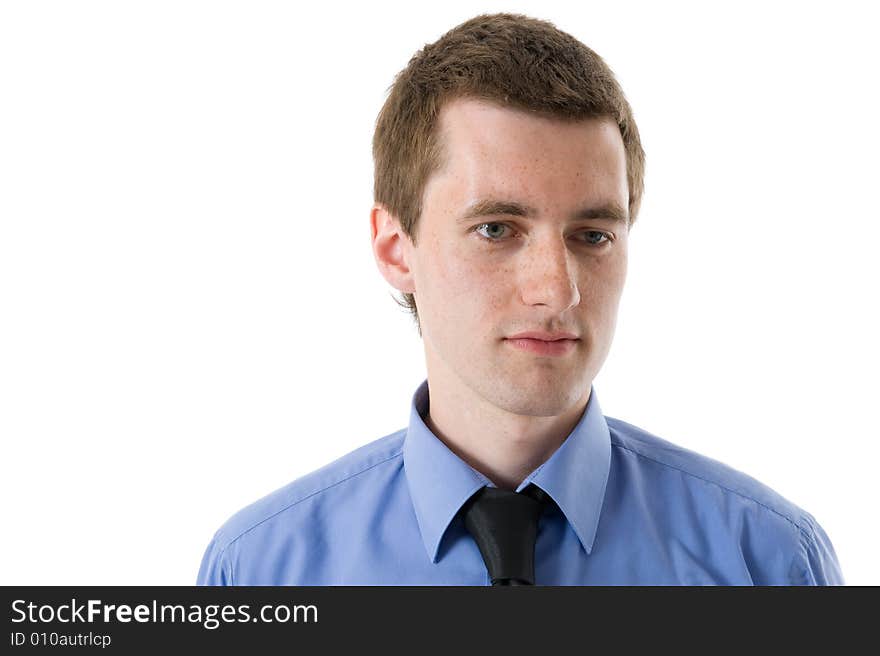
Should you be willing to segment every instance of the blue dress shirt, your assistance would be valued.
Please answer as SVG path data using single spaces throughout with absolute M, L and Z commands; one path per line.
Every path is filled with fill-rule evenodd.
M 518 492 L 533 482 L 554 500 L 540 520 L 535 550 L 536 585 L 812 585 L 845 584 L 830 538 L 812 516 L 756 480 L 721 463 L 678 446 L 623 421 L 604 416 L 593 388 L 586 408 L 575 428 L 551 457 L 520 482 Z M 413 395 L 408 427 L 366 445 L 272 493 L 235 514 L 215 534 L 204 555 L 196 583 L 204 585 L 490 585 L 488 574 L 476 543 L 464 527 L 459 510 L 468 498 L 491 481 L 454 454 L 422 422 L 429 406 L 427 379 Z

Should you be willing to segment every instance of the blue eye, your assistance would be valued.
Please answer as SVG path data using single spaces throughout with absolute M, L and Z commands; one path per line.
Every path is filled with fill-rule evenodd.
M 494 237 L 498 237 L 500 235 L 491 235 L 487 236 L 480 232 L 481 229 L 493 226 L 504 228 L 509 227 L 504 224 L 500 223 L 485 223 L 479 225 L 474 228 L 477 234 L 489 241 L 499 241 Z
M 485 241 L 492 243 L 501 243 L 502 239 L 503 230 L 509 228 L 506 224 L 497 222 L 490 222 L 477 225 L 473 230 Z M 599 246 L 610 240 L 609 234 L 598 230 L 587 230 L 578 234 L 588 235 L 587 239 L 582 242 L 591 246 Z M 484 234 L 483 229 L 490 229 L 489 234 Z M 497 230 L 490 230 L 494 227 Z M 501 234 L 498 233 L 500 228 Z
M 609 241 L 608 235 L 602 231 L 590 230 L 585 232 L 582 234 L 593 235 L 597 235 L 601 239 L 602 237 L 606 241 Z M 591 245 L 599 245 L 605 241 L 597 241 L 588 240 L 587 243 Z

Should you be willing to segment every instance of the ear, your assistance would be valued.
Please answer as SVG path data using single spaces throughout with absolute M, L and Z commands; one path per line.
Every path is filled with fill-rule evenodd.
M 412 242 L 403 230 L 397 218 L 392 215 L 382 204 L 376 204 L 372 207 L 370 217 L 372 246 L 375 259 L 380 272 L 387 282 L 398 291 L 406 293 L 414 293 L 415 289 L 413 277 L 410 267 L 411 252 L 413 247 Z

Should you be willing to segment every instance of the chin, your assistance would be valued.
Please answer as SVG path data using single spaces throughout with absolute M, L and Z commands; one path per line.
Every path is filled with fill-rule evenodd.
M 495 404 L 508 412 L 519 415 L 548 417 L 560 415 L 570 409 L 582 395 L 569 386 L 567 382 L 560 381 L 559 385 L 549 384 L 543 381 L 533 386 L 516 383 L 508 386 L 496 387 L 493 395 Z

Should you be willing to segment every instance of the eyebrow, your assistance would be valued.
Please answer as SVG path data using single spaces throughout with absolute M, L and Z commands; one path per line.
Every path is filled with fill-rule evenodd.
M 492 199 L 480 199 L 471 204 L 465 211 L 458 221 L 465 222 L 479 217 L 501 215 L 510 215 L 528 218 L 534 218 L 538 213 L 535 208 L 517 202 Z M 573 221 L 589 219 L 602 219 L 609 220 L 619 223 L 628 224 L 628 212 L 617 203 L 611 202 L 602 205 L 582 208 L 574 213 L 569 219 Z

